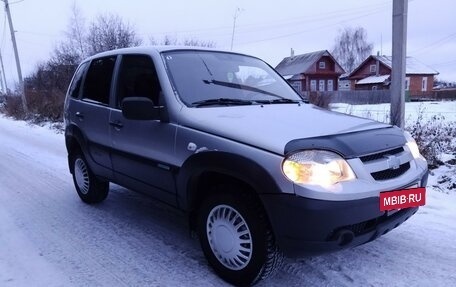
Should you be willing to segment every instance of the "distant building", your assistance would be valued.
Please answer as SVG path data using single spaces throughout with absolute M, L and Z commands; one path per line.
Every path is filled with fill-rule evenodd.
M 341 91 L 350 91 L 351 89 L 351 81 L 348 79 L 349 73 L 345 73 L 340 76 L 338 80 L 338 90 Z
M 338 78 L 345 72 L 330 53 L 326 50 L 319 51 L 294 56 L 293 49 L 290 57 L 286 57 L 279 63 L 275 69 L 293 86 L 295 90 L 302 94 L 313 91 L 333 91 L 338 90 Z
M 379 56 L 371 55 L 349 74 L 348 78 L 351 82 L 351 90 L 372 90 L 389 89 L 391 80 L 390 76 L 391 74 L 392 60 L 392 56 Z M 412 57 L 406 57 L 406 77 L 405 90 L 410 92 L 410 96 L 421 96 L 431 93 L 434 83 L 434 76 L 438 74 L 438 72 L 422 63 Z

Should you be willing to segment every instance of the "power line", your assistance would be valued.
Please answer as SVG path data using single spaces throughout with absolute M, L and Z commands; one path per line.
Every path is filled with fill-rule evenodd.
M 238 30 L 245 30 L 251 28 L 251 31 L 240 31 L 236 33 L 249 33 L 264 29 L 271 27 L 295 26 L 299 24 L 304 24 L 320 22 L 347 16 L 357 15 L 361 13 L 366 13 L 365 8 L 371 8 L 366 12 L 383 10 L 391 1 L 387 1 L 385 2 L 379 3 L 372 5 L 366 5 L 348 9 L 341 9 L 327 12 L 323 15 L 321 14 L 317 14 L 303 17 L 303 16 L 272 21 L 239 25 L 235 26 Z M 184 34 L 188 33 L 201 32 L 196 34 L 204 34 L 219 30 L 226 30 L 226 34 L 230 33 L 232 26 L 220 26 L 216 27 L 186 30 L 178 30 L 154 33 L 155 35 L 178 34 Z
M 447 61 L 435 64 L 432 65 L 434 66 L 445 66 L 453 64 L 456 64 L 456 59 L 448 61 Z
M 453 33 L 442 38 L 425 46 L 411 52 L 409 53 L 413 55 L 421 54 L 428 50 L 445 42 L 455 37 L 456 37 L 456 33 Z
M 365 14 L 355 17 L 343 20 L 336 23 L 334 23 L 314 28 L 312 28 L 295 32 L 291 33 L 284 34 L 273 37 L 264 38 L 259 40 L 249 41 L 241 43 L 237 45 L 242 45 L 255 43 L 268 41 L 273 40 L 290 37 L 312 31 L 319 30 L 335 26 L 337 26 L 343 23 L 350 22 L 350 21 L 376 14 L 380 12 L 383 12 L 383 9 L 378 9 L 374 11 L 375 12 Z

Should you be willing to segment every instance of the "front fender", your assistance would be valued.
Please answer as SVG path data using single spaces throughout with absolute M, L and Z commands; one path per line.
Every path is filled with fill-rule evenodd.
M 199 179 L 205 172 L 213 172 L 231 177 L 241 181 L 249 185 L 258 193 L 263 193 L 267 194 L 276 193 L 281 193 L 280 189 L 269 172 L 253 160 L 239 155 L 226 152 L 214 151 L 198 153 L 193 155 L 186 160 L 182 166 L 176 178 L 177 190 L 177 199 L 180 207 L 185 210 L 190 210 L 198 192 L 197 185 Z

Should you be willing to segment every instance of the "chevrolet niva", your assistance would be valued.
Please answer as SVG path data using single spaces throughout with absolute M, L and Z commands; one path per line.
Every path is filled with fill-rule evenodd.
M 84 60 L 77 69 L 68 90 L 64 110 L 66 143 L 69 166 L 78 195 L 86 204 L 99 203 L 107 197 L 110 182 L 150 195 L 185 212 L 188 216 L 190 229 L 198 234 L 202 249 L 210 265 L 221 278 L 235 285 L 251 285 L 272 274 L 280 264 L 284 255 L 293 257 L 338 250 L 367 243 L 395 228 L 416 213 L 418 207 L 397 209 L 392 212 L 380 210 L 380 194 L 390 191 L 426 186 L 428 170 L 426 160 L 420 155 L 417 145 L 409 134 L 394 126 L 325 110 L 305 102 L 276 71 L 260 59 L 242 54 L 197 48 L 164 46 L 129 48 L 101 53 Z

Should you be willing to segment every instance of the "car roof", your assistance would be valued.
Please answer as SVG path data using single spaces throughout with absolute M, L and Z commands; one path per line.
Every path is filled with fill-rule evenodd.
M 166 45 L 162 46 L 145 46 L 125 48 L 117 49 L 99 53 L 85 59 L 84 62 L 92 59 L 97 58 L 114 55 L 127 54 L 151 54 L 151 52 L 157 52 L 159 53 L 171 51 L 186 50 L 206 51 L 221 52 L 232 53 L 234 54 L 245 55 L 240 53 L 234 53 L 230 51 L 223 50 L 214 48 L 199 47 L 191 46 L 177 46 Z

